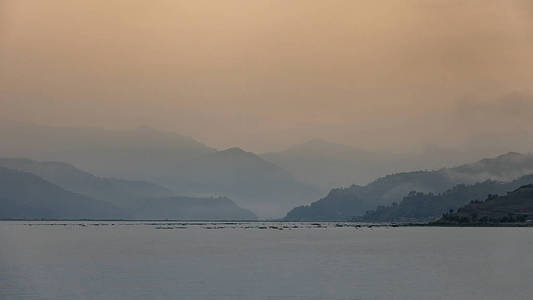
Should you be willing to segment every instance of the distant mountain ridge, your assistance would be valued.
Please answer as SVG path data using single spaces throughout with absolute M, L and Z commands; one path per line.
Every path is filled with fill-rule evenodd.
M 286 170 L 274 164 L 263 159 L 255 154 L 236 147 L 207 154 L 185 163 L 177 167 L 187 172 L 174 172 L 175 175 L 159 179 L 162 183 L 181 193 L 192 195 L 225 195 L 235 200 L 240 206 L 250 209 L 266 218 L 278 217 L 295 205 L 304 203 L 311 197 L 319 195 L 317 189 L 311 186 L 300 183 Z
M 285 220 L 343 220 L 362 215 L 367 211 L 375 209 L 378 205 L 389 205 L 394 202 L 398 202 L 411 191 L 426 193 L 441 193 L 458 184 L 472 184 L 489 179 L 502 180 L 511 180 L 522 175 L 533 173 L 533 154 L 526 154 L 509 153 L 490 159 L 481 160 L 472 164 L 466 164 L 461 166 L 433 171 L 419 171 L 394 174 L 382 177 L 365 186 L 353 185 L 347 188 L 334 189 L 325 197 L 307 206 L 296 207 L 287 214 Z
M 34 160 L 49 161 L 61 161 L 106 178 L 105 181 L 86 178 L 86 183 L 80 184 L 57 178 L 56 182 L 97 198 L 102 198 L 113 194 L 113 198 L 118 201 L 134 188 L 127 182 L 113 180 L 111 187 L 102 188 L 102 193 L 86 185 L 90 180 L 93 185 L 108 185 L 112 178 L 123 178 L 130 181 L 135 180 L 145 193 L 156 193 L 156 188 L 162 197 L 174 195 L 197 197 L 216 197 L 226 196 L 264 218 L 281 217 L 289 208 L 306 203 L 320 195 L 316 187 L 300 182 L 284 169 L 253 154 L 238 148 L 217 151 L 189 137 L 144 127 L 133 130 L 110 130 L 90 128 L 67 128 L 22 124 L 0 125 L 0 139 L 10 141 L 0 148 L 0 156 L 9 157 L 26 157 Z M 168 189 L 172 192 L 166 195 L 160 189 L 145 184 L 138 181 L 152 182 Z M 56 177 L 49 174 L 51 180 Z
M 367 151 L 340 144 L 334 143 L 320 139 L 314 139 L 303 143 L 292 146 L 285 150 L 278 152 L 271 152 L 262 154 L 261 157 L 268 161 L 285 168 L 301 181 L 308 184 L 317 186 L 326 191 L 333 187 L 350 185 L 354 183 L 363 182 L 368 182 L 394 168 L 394 160 L 388 155 Z
M 149 182 L 100 177 L 94 175 L 79 169 L 69 164 L 61 162 L 37 161 L 28 159 L 14 158 L 0 158 L 0 167 L 3 167 L 28 172 L 36 175 L 67 190 L 88 196 L 95 199 L 104 200 L 120 206 L 122 202 L 127 202 L 133 199 L 139 199 L 159 197 L 166 197 L 174 195 L 171 191 L 163 187 Z
M 231 200 L 227 198 L 206 198 L 174 196 L 172 192 L 160 186 L 147 182 L 98 177 L 65 163 L 57 162 L 42 162 L 26 159 L 5 159 L 0 159 L 0 211 L 0 219 L 135 219 L 238 220 L 253 220 L 257 218 L 252 212 L 239 207 Z
M 406 153 L 391 151 L 383 151 L 369 150 L 332 142 L 321 139 L 313 139 L 306 142 L 294 145 L 282 151 L 265 153 L 260 156 L 265 159 L 285 168 L 299 180 L 305 183 L 319 187 L 322 193 L 326 193 L 333 188 L 344 187 L 354 185 L 367 185 L 374 180 L 387 174 L 405 173 L 414 170 L 434 170 L 472 160 L 472 156 L 454 149 L 450 149 L 429 145 L 419 151 Z
M 72 164 L 91 173 L 98 174 L 102 176 L 141 180 L 148 180 L 154 177 L 166 174 L 178 164 L 204 154 L 215 152 L 215 150 L 191 138 L 174 133 L 160 131 L 147 127 L 141 127 L 131 130 L 111 130 L 95 128 L 58 127 L 27 124 L 9 124 L 0 125 L 0 139 L 8 141 L 0 149 L 0 156 L 9 157 L 22 157 L 45 161 L 60 161 Z
M 280 152 L 259 155 L 236 148 L 219 151 L 183 135 L 142 127 L 132 130 L 110 130 L 91 128 L 69 128 L 23 124 L 4 125 L 0 126 L 0 139 L 10 141 L 0 146 L 0 157 L 26 157 L 36 160 L 65 162 L 102 177 L 90 179 L 86 176 L 73 175 L 64 178 L 42 173 L 38 174 L 69 190 L 85 194 L 96 199 L 113 198 L 115 204 L 131 198 L 154 197 L 169 197 L 173 195 L 214 198 L 226 196 L 232 199 L 241 207 L 252 210 L 262 218 L 279 218 L 292 208 L 309 203 L 329 192 L 326 197 L 312 205 L 313 209 L 298 207 L 298 211 L 312 218 L 317 216 L 313 211 L 321 211 L 318 215 L 328 218 L 346 214 L 360 214 L 379 205 L 385 205 L 401 200 L 411 189 L 423 192 L 442 192 L 459 183 L 470 184 L 488 179 L 507 180 L 524 174 L 532 168 L 530 159 L 522 159 L 521 155 L 508 154 L 505 163 L 499 168 L 497 161 L 479 161 L 479 166 L 475 165 L 429 171 L 397 173 L 402 170 L 415 168 L 418 163 L 412 156 L 390 155 L 386 153 L 376 153 L 321 140 L 312 140 Z M 347 186 L 355 182 L 364 182 L 390 172 L 397 172 L 365 185 L 356 185 L 330 190 L 334 186 Z M 331 198 L 336 198 L 338 210 L 327 204 Z M 342 207 L 345 201 L 350 201 L 348 210 Z M 504 164 L 511 164 L 508 170 L 502 168 Z M 74 182 L 73 178 L 80 178 L 79 182 Z M 441 166 L 440 162 L 432 164 Z
M 447 169 L 443 169 L 442 172 L 446 172 L 449 177 L 470 183 L 491 179 L 493 180 L 506 181 L 512 180 L 524 175 L 533 173 L 533 154 L 523 154 L 514 152 L 511 152 L 492 158 L 483 159 L 471 164 L 467 164 L 453 168 Z
M 82 219 L 86 218 L 97 219 L 108 219 L 120 217 L 121 214 L 118 208 L 106 202 L 89 198 L 85 196 L 68 191 L 48 182 L 33 174 L 0 167 L 0 219 Z

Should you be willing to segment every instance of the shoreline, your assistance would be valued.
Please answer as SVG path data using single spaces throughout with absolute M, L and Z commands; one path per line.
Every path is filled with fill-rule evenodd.
M 149 219 L 145 220 L 133 219 L 0 219 L 0 222 L 145 222 L 166 223 L 197 223 L 201 222 L 208 223 L 226 223 L 230 224 L 243 223 L 307 223 L 312 225 L 331 224 L 335 227 L 356 227 L 360 228 L 365 227 L 371 228 L 376 227 L 533 227 L 533 222 L 519 223 L 482 223 L 462 224 L 440 223 L 370 223 L 343 221 L 290 221 L 268 220 L 159 220 Z

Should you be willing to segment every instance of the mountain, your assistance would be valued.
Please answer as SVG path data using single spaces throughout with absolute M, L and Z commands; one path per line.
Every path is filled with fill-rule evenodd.
M 0 167 L 0 219 L 102 219 L 115 218 L 121 215 L 119 210 L 112 205 L 104 201 L 95 200 L 88 197 L 65 190 L 56 185 L 50 183 L 33 174 Z
M 485 201 L 473 201 L 466 205 L 460 208 L 455 212 L 451 211 L 443 215 L 442 218 L 431 224 L 438 225 L 483 225 L 513 223 L 515 224 L 529 222 L 533 221 L 533 184 L 529 184 L 520 187 L 506 195 L 501 196 L 493 195 L 489 195 Z
M 239 207 L 231 200 L 225 197 L 215 198 L 170 197 L 166 198 L 158 198 L 145 200 L 139 203 L 135 210 L 132 211 L 130 218 L 137 219 L 167 219 L 190 220 L 253 220 L 258 219 L 256 215 L 250 211 Z
M 334 143 L 320 139 L 315 139 L 292 146 L 283 151 L 266 153 L 260 156 L 266 160 L 283 167 L 291 173 L 301 182 L 319 187 L 323 193 L 327 193 L 330 189 L 343 186 L 358 185 L 366 185 L 376 178 L 392 173 L 406 173 L 407 171 L 419 169 L 425 170 L 430 169 L 439 169 L 448 165 L 471 161 L 471 155 L 452 149 L 443 148 L 429 145 L 415 153 L 407 153 L 364 150 L 341 144 Z
M 289 220 L 343 220 L 362 215 L 368 210 L 372 210 L 381 205 L 389 205 L 395 202 L 400 202 L 411 190 L 423 193 L 441 193 L 458 184 L 470 184 L 491 179 L 496 180 L 511 180 L 522 175 L 533 173 L 533 154 L 508 153 L 494 158 L 481 160 L 472 164 L 467 164 L 452 168 L 446 168 L 433 171 L 421 171 L 392 174 L 378 179 L 365 186 L 353 185 L 347 188 L 334 189 L 324 198 L 305 206 L 297 207 L 290 211 L 284 219 Z
M 297 207 L 292 210 L 286 215 L 285 220 L 296 221 L 316 221 L 320 220 L 324 221 L 345 220 L 364 214 L 367 211 L 375 208 L 379 205 L 385 205 L 397 202 L 405 195 L 414 190 L 428 192 L 444 191 L 455 184 L 444 174 L 439 172 L 425 171 L 418 171 L 416 172 L 400 173 L 386 176 L 378 179 L 365 186 L 353 185 L 347 188 L 339 188 L 331 190 L 327 196 L 306 206 Z
M 7 141 L 0 148 L 0 156 L 7 157 L 24 157 L 37 160 L 50 161 L 63 161 L 74 165 L 91 173 L 103 176 L 141 180 L 148 180 L 167 174 L 179 164 L 205 154 L 215 152 L 215 150 L 200 143 L 191 138 L 173 133 L 155 130 L 148 127 L 142 127 L 132 130 L 111 130 L 92 128 L 80 128 L 58 127 L 13 123 L 2 123 L 0 127 L 0 140 Z
M 293 146 L 283 151 L 266 153 L 261 155 L 262 158 L 275 164 L 285 168 L 299 180 L 307 184 L 316 186 L 326 191 L 334 187 L 350 185 L 354 183 L 366 183 L 379 176 L 396 169 L 397 160 L 388 155 L 371 152 L 358 149 L 348 146 L 334 143 L 319 139 L 314 139 L 307 142 Z
M 204 155 L 179 166 L 177 171 L 172 172 L 176 175 L 165 177 L 159 181 L 181 194 L 200 196 L 211 195 L 223 195 L 232 198 L 241 206 L 251 210 L 263 218 L 278 217 L 290 208 L 303 203 L 319 194 L 316 188 L 301 183 L 295 180 L 290 173 L 276 165 L 266 161 L 255 154 L 238 148 L 232 148 Z
M 126 180 L 111 178 L 99 177 L 79 169 L 69 164 L 61 162 L 43 162 L 25 159 L 0 158 L 0 167 L 14 169 L 31 173 L 40 177 L 51 183 L 58 185 L 64 189 L 96 199 L 108 201 L 119 207 L 128 208 L 133 199 L 141 199 L 172 196 L 174 194 L 170 190 L 152 183 L 141 181 Z
M 239 207 L 231 200 L 227 198 L 196 198 L 175 196 L 171 197 L 147 198 L 141 193 L 147 191 L 140 186 L 140 193 L 122 188 L 121 184 L 129 185 L 137 183 L 115 179 L 98 178 L 63 163 L 41 163 L 28 160 L 1 160 L 12 163 L 16 161 L 18 166 L 24 165 L 27 169 L 32 169 L 59 181 L 72 174 L 74 179 L 68 183 L 80 184 L 80 189 L 87 189 L 90 193 L 95 193 L 95 188 L 102 187 L 96 194 L 107 201 L 99 200 L 66 190 L 31 173 L 0 167 L 0 219 L 151 219 L 196 220 L 252 220 L 258 218 L 251 212 Z M 117 200 L 113 195 L 123 198 Z M 126 198 L 129 193 L 132 197 Z
M 131 194 L 136 199 L 139 194 L 152 198 L 179 195 L 206 198 L 226 196 L 234 200 L 241 206 L 252 210 L 262 217 L 279 217 L 292 207 L 306 203 L 320 195 L 316 187 L 299 182 L 290 173 L 250 152 L 246 152 L 238 148 L 218 151 L 182 135 L 141 127 L 134 130 L 110 130 L 90 128 L 69 128 L 10 123 L 0 125 L 0 140 L 10 141 L 0 146 L 0 156 L 9 157 L 26 157 L 33 160 L 48 161 L 61 161 L 102 177 L 95 178 L 73 170 L 67 166 L 45 166 L 50 169 L 57 168 L 69 176 L 61 176 L 35 168 L 25 169 L 19 166 L 9 166 L 34 172 L 55 183 L 66 188 L 98 199 L 113 200 L 117 204 L 124 199 L 129 199 Z M 111 178 L 122 178 L 130 180 L 117 181 Z M 154 182 L 160 187 L 140 181 Z M 163 186 L 171 191 L 165 193 Z
M 477 182 L 489 179 L 504 181 L 509 181 L 524 175 L 533 173 L 533 154 L 522 154 L 514 152 L 511 152 L 492 158 L 483 159 L 477 162 L 471 164 L 467 164 L 454 168 L 441 170 L 444 172 L 450 177 L 457 181 L 461 181 L 467 183 Z
M 478 201 L 490 195 L 504 194 L 506 191 L 513 190 L 525 184 L 533 183 L 533 175 L 527 175 L 510 182 L 504 182 L 488 180 L 484 182 L 471 185 L 460 184 L 445 192 L 437 194 L 430 193 L 410 192 L 399 204 L 395 203 L 389 206 L 379 206 L 377 209 L 369 211 L 364 215 L 353 220 L 357 221 L 372 222 L 412 222 L 431 221 L 437 219 L 444 213 L 450 210 L 454 210 L 472 201 Z
M 472 154 L 468 152 L 429 145 L 417 153 L 403 153 L 368 151 L 319 139 L 315 139 L 292 146 L 283 151 L 266 153 L 260 156 L 266 160 L 283 167 L 292 174 L 301 182 L 319 187 L 324 194 L 332 188 L 353 185 L 366 185 L 376 178 L 382 177 L 386 174 L 405 173 L 411 170 L 421 169 L 426 170 L 430 169 L 439 170 L 446 166 L 472 161 Z M 463 179 L 471 183 L 473 179 L 477 182 L 493 178 L 497 180 L 509 180 L 529 173 L 532 169 L 531 155 L 525 155 L 511 152 L 500 157 L 482 160 L 475 164 L 467 164 L 456 174 L 449 174 L 450 176 L 464 174 L 468 177 Z M 453 170 L 448 167 L 448 172 Z M 524 166 L 523 171 L 520 165 Z

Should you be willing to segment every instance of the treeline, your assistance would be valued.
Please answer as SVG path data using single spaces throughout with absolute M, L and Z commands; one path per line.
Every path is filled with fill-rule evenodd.
M 522 186 L 514 191 L 503 196 L 493 195 L 489 195 L 485 201 L 472 201 L 468 204 L 460 208 L 455 211 L 451 210 L 443 215 L 439 220 L 433 223 L 436 225 L 457 225 L 480 224 L 520 223 L 524 223 L 529 220 L 533 220 L 533 185 L 530 184 Z
M 527 175 L 511 182 L 504 183 L 490 180 L 471 185 L 460 184 L 442 193 L 423 193 L 412 191 L 398 203 L 394 203 L 388 206 L 379 206 L 374 210 L 367 211 L 363 216 L 353 218 L 354 221 L 374 222 L 420 222 L 436 220 L 445 214 L 452 212 L 470 202 L 473 204 L 484 202 L 483 199 L 491 199 L 500 195 L 504 194 L 508 191 L 513 190 L 525 184 L 533 182 L 533 175 Z

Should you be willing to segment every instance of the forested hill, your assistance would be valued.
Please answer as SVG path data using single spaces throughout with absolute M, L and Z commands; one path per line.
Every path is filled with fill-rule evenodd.
M 325 197 L 308 205 L 297 207 L 290 211 L 284 220 L 303 221 L 326 220 L 344 220 L 363 215 L 369 210 L 373 210 L 380 206 L 390 205 L 394 202 L 398 203 L 412 191 L 422 193 L 426 196 L 436 197 L 435 194 L 443 193 L 459 184 L 471 185 L 488 180 L 511 181 L 521 176 L 533 173 L 533 154 L 508 153 L 494 158 L 483 159 L 474 163 L 432 171 L 420 171 L 392 174 L 378 179 L 365 186 L 353 185 L 347 188 L 334 189 Z M 414 194 L 415 197 L 422 197 L 418 194 Z
M 394 203 L 388 206 L 381 206 L 374 210 L 369 211 L 362 217 L 355 218 L 353 220 L 369 222 L 390 222 L 429 221 L 434 220 L 442 216 L 442 214 L 457 209 L 470 202 L 478 202 L 484 200 L 489 195 L 502 195 L 519 187 L 533 182 L 533 175 L 527 175 L 511 182 L 486 181 L 472 185 L 458 185 L 447 191 L 440 194 L 412 192 L 399 203 Z
M 471 225 L 524 224 L 529 224 L 533 225 L 533 184 L 527 184 L 503 196 L 490 195 L 485 201 L 474 201 L 460 208 L 455 212 L 451 212 L 444 214 L 442 218 L 432 224 L 439 225 Z

